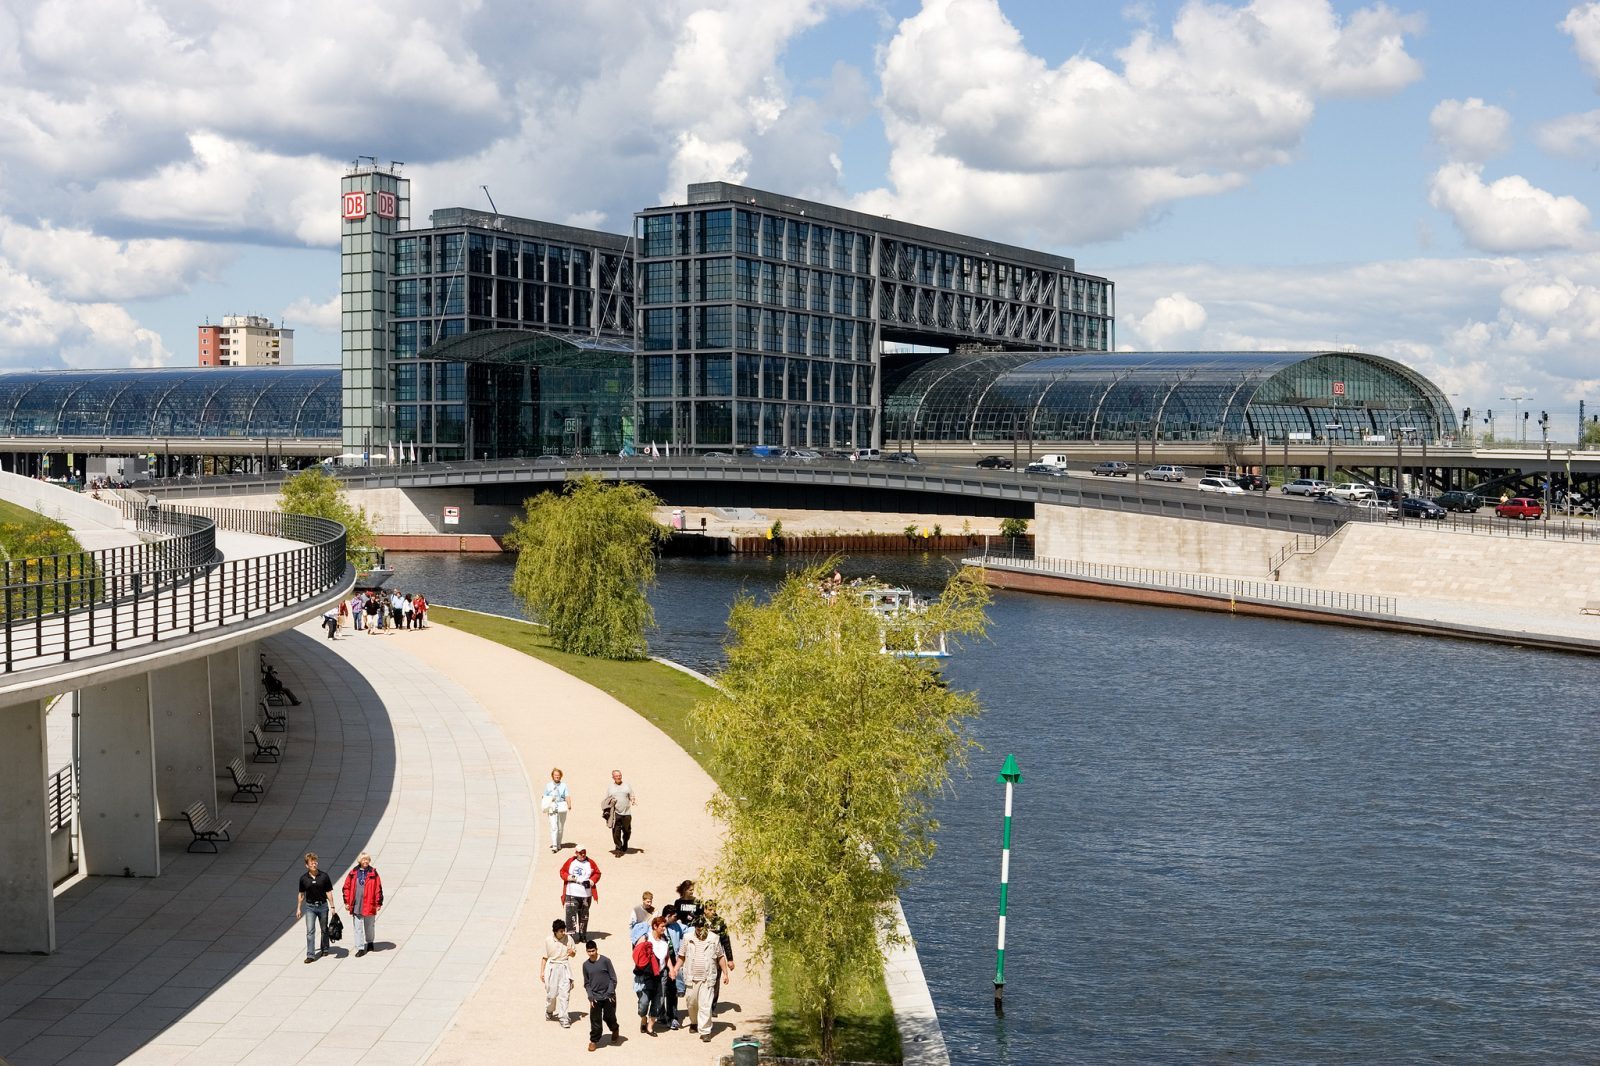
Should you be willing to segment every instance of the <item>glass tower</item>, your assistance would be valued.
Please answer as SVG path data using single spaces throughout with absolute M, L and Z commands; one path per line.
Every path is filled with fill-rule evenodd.
M 409 181 L 399 177 L 398 163 L 383 167 L 374 164 L 354 166 L 342 176 L 341 287 L 342 333 L 342 441 L 346 453 L 381 451 L 392 440 L 388 383 L 390 344 L 389 319 L 391 295 L 389 268 L 392 241 L 396 232 L 409 227 L 410 201 Z

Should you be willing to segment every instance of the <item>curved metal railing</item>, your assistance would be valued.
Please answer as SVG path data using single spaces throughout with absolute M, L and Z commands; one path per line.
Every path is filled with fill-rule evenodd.
M 163 534 L 163 539 L 132 546 L 6 563 L 0 593 L 4 673 L 67 662 L 136 645 L 169 640 L 267 615 L 338 587 L 347 574 L 344 527 L 335 521 L 307 516 L 222 508 L 145 508 L 124 504 L 123 510 L 140 532 Z M 230 560 L 218 559 L 215 540 L 218 528 L 303 542 L 305 546 L 273 554 Z

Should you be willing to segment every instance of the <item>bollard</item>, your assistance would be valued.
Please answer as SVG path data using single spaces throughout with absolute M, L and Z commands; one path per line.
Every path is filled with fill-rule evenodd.
M 758 1066 L 759 1061 L 760 1045 L 758 1041 L 750 1038 L 741 1038 L 735 1040 L 732 1045 L 732 1057 L 734 1066 Z

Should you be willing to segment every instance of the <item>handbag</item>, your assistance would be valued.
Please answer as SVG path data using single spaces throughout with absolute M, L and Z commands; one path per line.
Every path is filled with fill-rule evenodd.
M 553 799 L 548 795 L 541 797 L 540 808 L 542 812 L 547 814 L 552 813 L 553 807 Z
M 327 933 L 330 941 L 336 942 L 342 939 L 344 929 L 342 921 L 337 912 L 331 912 L 328 920 L 327 927 Z

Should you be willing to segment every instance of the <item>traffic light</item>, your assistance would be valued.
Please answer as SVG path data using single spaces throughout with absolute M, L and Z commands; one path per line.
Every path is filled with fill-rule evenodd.
M 1471 408 L 1466 408 L 1463 412 L 1462 419 L 1463 423 L 1470 423 L 1472 416 L 1472 412 Z
M 1492 409 L 1486 410 L 1486 415 L 1484 420 L 1486 424 L 1492 423 L 1494 416 Z

